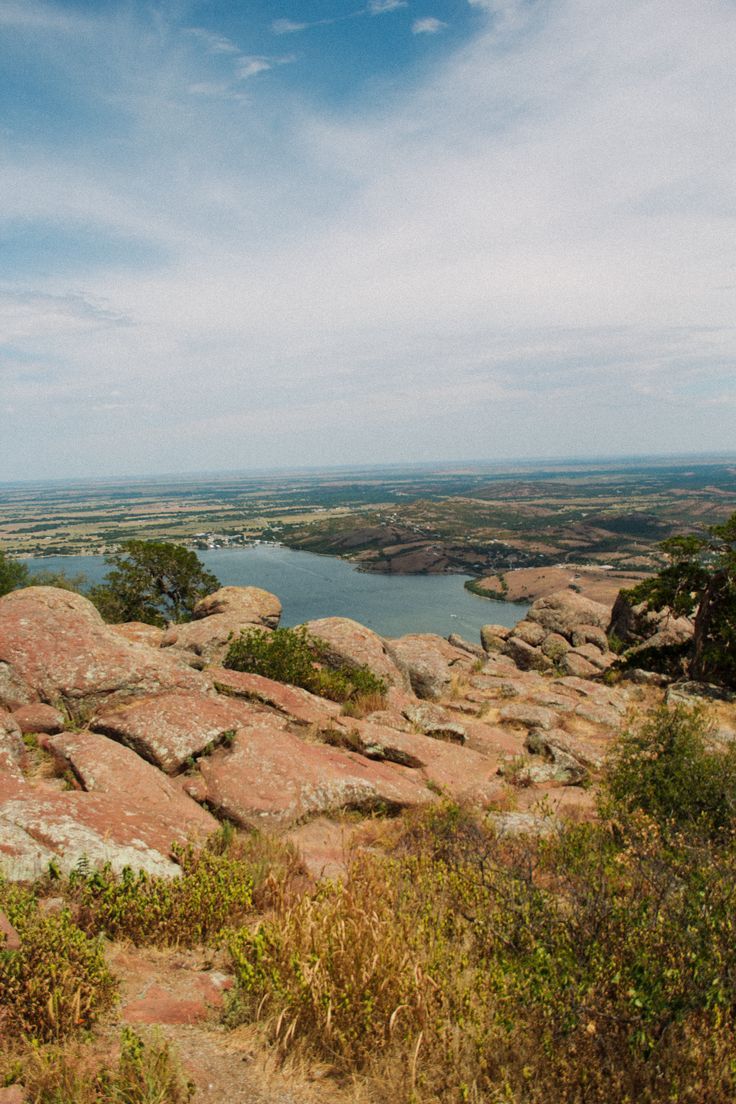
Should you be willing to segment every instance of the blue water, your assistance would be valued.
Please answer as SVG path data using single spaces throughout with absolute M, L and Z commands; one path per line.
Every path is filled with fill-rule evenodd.
M 261 587 L 278 595 L 283 605 L 282 625 L 295 625 L 311 619 L 329 616 L 348 616 L 385 636 L 396 636 L 412 632 L 431 632 L 446 636 L 453 631 L 477 643 L 481 625 L 492 622 L 511 626 L 522 618 L 528 606 L 494 601 L 476 596 L 464 590 L 465 575 L 393 576 L 360 572 L 347 562 L 336 558 L 293 550 L 279 545 L 265 544 L 246 548 L 216 549 L 198 552 L 199 557 L 224 585 L 251 585 Z M 40 570 L 62 570 L 70 575 L 83 573 L 91 583 L 101 582 L 107 568 L 101 556 L 58 556 L 24 561 L 32 572 Z

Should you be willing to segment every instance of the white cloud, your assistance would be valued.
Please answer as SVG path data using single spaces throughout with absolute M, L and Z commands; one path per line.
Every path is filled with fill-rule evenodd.
M 273 62 L 265 57 L 247 56 L 240 56 L 236 64 L 236 68 L 237 76 L 241 79 L 246 79 L 262 72 L 267 71 L 273 68 Z
M 226 37 L 209 31 L 203 28 L 196 27 L 188 29 L 189 33 L 202 41 L 205 45 L 208 51 L 213 54 L 238 54 L 241 50 L 233 41 Z
M 492 4 L 484 30 L 402 95 L 325 111 L 269 81 L 251 83 L 253 103 L 247 108 L 190 88 L 213 82 L 213 59 L 200 50 L 158 55 L 132 27 L 100 23 L 82 55 L 63 50 L 69 87 L 126 114 L 112 144 L 9 145 L 0 168 L 2 216 L 27 223 L 77 224 L 152 242 L 164 259 L 142 268 L 78 268 L 71 277 L 41 270 L 32 287 L 12 285 L 5 261 L 0 314 L 3 341 L 16 350 L 0 372 L 16 412 L 5 428 L 4 477 L 88 472 L 102 456 L 108 472 L 465 456 L 733 449 L 732 397 L 736 366 L 732 185 L 733 49 L 736 14 L 729 0 L 694 6 L 687 0 L 561 0 L 533 9 L 525 35 Z M 121 420 L 104 406 L 113 389 L 141 416 Z M 90 74 L 84 63 L 91 55 L 122 60 Z M 35 440 L 31 470 L 26 441 Z
M 416 35 L 421 34 L 428 34 L 432 35 L 437 33 L 446 28 L 447 24 L 439 19 L 432 17 L 415 19 L 411 26 L 412 33 Z
M 272 31 L 278 35 L 296 33 L 306 29 L 312 24 L 305 22 L 298 22 L 284 18 L 273 20 L 271 27 Z
M 373 15 L 381 14 L 397 10 L 401 8 L 407 7 L 407 0 L 369 0 L 368 7 L 368 11 Z

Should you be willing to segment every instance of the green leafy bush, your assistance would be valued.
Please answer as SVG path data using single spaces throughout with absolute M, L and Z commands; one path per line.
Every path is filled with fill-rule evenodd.
M 5 553 L 0 550 L 0 597 L 18 588 L 29 585 L 30 579 L 30 574 L 26 566 L 11 558 Z
M 18 932 L 22 943 L 19 950 L 4 950 L 0 944 L 0 1034 L 15 1035 L 21 1034 L 43 1041 L 58 1040 L 93 1024 L 100 1015 L 112 1007 L 116 999 L 117 985 L 107 967 L 101 942 L 85 934 L 74 922 L 68 909 L 56 914 L 45 914 L 39 910 L 35 892 L 0 882 L 0 906 Z
M 190 620 L 196 602 L 220 586 L 217 576 L 206 570 L 196 554 L 180 546 L 160 541 L 129 540 L 121 544 L 119 551 L 104 557 L 112 568 L 103 583 L 91 588 L 88 595 L 106 620 L 112 622 L 139 621 L 161 626 L 170 621 L 176 622 Z
M 144 1037 L 129 1028 L 124 1028 L 121 1034 L 119 1056 L 116 1061 L 101 1058 L 94 1047 L 78 1042 L 42 1046 L 25 1043 L 12 1048 L 0 1048 L 0 1084 L 22 1083 L 28 1100 L 36 1104 L 186 1104 L 193 1092 L 169 1043 L 155 1034 Z
M 608 815 L 625 819 L 638 810 L 653 819 L 660 831 L 702 833 L 715 838 L 733 833 L 736 823 L 736 746 L 715 747 L 708 742 L 708 725 L 703 711 L 679 705 L 673 708 L 664 706 L 656 710 L 643 722 L 624 733 L 616 745 L 604 787 Z
M 256 674 L 306 689 L 315 694 L 339 702 L 348 702 L 364 696 L 376 695 L 380 697 L 386 693 L 386 683 L 364 666 L 342 666 L 337 669 L 324 665 L 326 646 L 325 642 L 309 634 L 304 625 L 296 628 L 279 628 L 269 633 L 255 627 L 244 630 L 230 645 L 223 664 L 226 668 Z
M 102 932 L 110 938 L 126 938 L 136 944 L 193 946 L 218 937 L 224 928 L 241 922 L 251 909 L 254 884 L 252 864 L 240 856 L 219 850 L 215 842 L 201 851 L 189 847 L 178 850 L 177 856 L 183 870 L 178 878 L 165 878 L 125 869 L 119 876 L 108 867 L 91 872 L 81 867 L 69 877 L 68 892 L 77 909 L 80 927 L 89 932 Z

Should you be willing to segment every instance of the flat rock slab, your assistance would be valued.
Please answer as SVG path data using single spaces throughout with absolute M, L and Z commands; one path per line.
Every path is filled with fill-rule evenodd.
M 50 862 L 63 873 L 69 874 L 83 857 L 94 867 L 109 863 L 117 873 L 127 866 L 156 875 L 176 876 L 180 869 L 171 857 L 172 842 L 185 843 L 188 835 L 187 826 L 127 801 L 124 795 L 94 793 L 49 791 L 0 776 L 0 868 L 10 880 L 30 881 L 47 874 Z
M 521 725 L 530 728 L 550 729 L 555 726 L 556 716 L 553 710 L 537 705 L 526 703 L 512 703 L 500 709 L 499 718 L 501 722 Z
M 244 726 L 252 723 L 262 710 L 256 705 L 231 699 L 200 694 L 170 693 L 134 702 L 127 706 L 97 714 L 90 723 L 93 729 L 129 746 L 138 754 L 169 773 L 177 773 L 191 758 L 195 758 Z
M 276 709 L 300 724 L 321 726 L 330 723 L 331 719 L 340 715 L 341 707 L 337 703 L 318 697 L 303 689 L 278 682 L 257 674 L 233 671 L 222 668 L 211 668 L 207 673 L 214 687 L 218 692 L 249 700 L 257 701 Z
M 208 683 L 200 675 L 162 653 L 143 645 L 126 640 L 106 625 L 93 605 L 81 595 L 51 587 L 32 587 L 0 597 L 0 705 L 13 708 L 38 702 L 56 705 L 63 702 L 73 711 L 94 708 L 106 703 L 175 690 L 205 692 Z
M 187 792 L 223 816 L 244 827 L 295 824 L 303 819 L 347 808 L 368 812 L 383 808 L 394 809 L 425 804 L 433 798 L 423 779 L 411 770 L 383 762 L 372 762 L 357 754 L 321 744 L 309 743 L 294 734 L 266 722 L 240 731 L 229 750 L 221 749 L 199 762 L 199 774 L 183 783 Z
M 216 831 L 218 824 L 214 817 L 186 795 L 177 781 L 170 779 L 157 768 L 141 758 L 132 750 L 98 733 L 85 731 L 46 737 L 44 745 L 65 768 L 69 769 L 83 790 L 91 792 L 123 795 L 126 805 L 153 813 L 193 836 L 204 836 Z
M 195 606 L 192 622 L 171 626 L 164 634 L 161 641 L 161 648 L 172 648 L 187 662 L 200 667 L 208 663 L 221 663 L 228 650 L 231 640 L 238 637 L 243 630 L 253 626 L 271 630 L 278 625 L 281 614 L 281 603 L 276 596 L 260 588 L 227 586 L 200 600 Z

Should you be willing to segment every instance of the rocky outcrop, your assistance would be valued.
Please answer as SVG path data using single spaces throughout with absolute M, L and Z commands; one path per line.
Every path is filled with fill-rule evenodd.
M 331 617 L 307 622 L 305 627 L 311 635 L 323 641 L 326 647 L 324 661 L 331 667 L 366 667 L 389 686 L 408 690 L 408 682 L 405 672 L 397 667 L 389 648 L 382 638 L 371 630 L 351 619 L 342 617 Z
M 22 779 L 22 764 L 24 756 L 24 745 L 20 729 L 15 718 L 9 713 L 4 710 L 0 709 L 0 775 L 5 774 L 11 778 Z
M 290 686 L 256 674 L 233 671 L 223 668 L 212 668 L 207 672 L 215 689 L 220 693 L 269 706 L 284 714 L 298 724 L 322 727 L 329 726 L 333 718 L 341 713 L 341 708 L 338 704 L 310 693 L 302 688 Z
M 107 863 L 118 873 L 126 866 L 165 876 L 176 876 L 180 870 L 171 856 L 172 841 L 186 842 L 189 827 L 176 818 L 163 817 L 133 801 L 127 802 L 124 792 L 115 794 L 72 792 L 56 792 L 40 788 L 0 775 L 0 867 L 10 880 L 32 881 L 48 873 L 50 865 L 62 873 L 70 873 L 82 857 L 92 866 L 101 866 Z
M 93 730 L 129 746 L 139 755 L 168 773 L 175 773 L 190 761 L 224 740 L 232 738 L 241 727 L 251 723 L 258 714 L 258 706 L 221 697 L 211 697 L 196 694 L 172 693 L 145 699 L 116 709 L 98 713 L 91 722 Z
M 557 668 L 568 674 L 586 678 L 606 670 L 616 659 L 609 650 L 604 627 L 608 622 L 609 615 L 607 607 L 583 597 L 571 590 L 563 590 L 538 599 L 529 610 L 525 619 L 519 622 L 502 644 L 500 650 L 512 659 L 518 668 L 525 671 L 546 672 Z
M 33 587 L 0 597 L 0 705 L 12 708 L 39 702 L 55 705 L 63 702 L 71 712 L 84 711 L 104 703 L 176 690 L 206 691 L 206 682 L 198 675 L 167 656 L 144 645 L 132 643 L 122 638 L 106 625 L 93 605 L 81 595 L 51 587 Z
M 368 812 L 384 809 L 396 809 L 424 804 L 434 799 L 424 780 L 405 768 L 390 763 L 371 761 L 359 754 L 322 744 L 309 743 L 292 733 L 274 726 L 271 718 L 264 718 L 260 723 L 239 732 L 231 748 L 217 751 L 199 764 L 199 775 L 184 782 L 187 792 L 235 824 L 250 828 L 295 824 L 308 817 L 350 809 Z
M 211 663 L 222 663 L 231 640 L 237 637 L 241 631 L 251 626 L 272 629 L 278 627 L 282 609 L 280 601 L 275 595 L 256 587 L 244 587 L 226 586 L 200 600 L 195 607 L 192 622 L 170 626 L 163 635 L 160 646 L 178 653 L 186 662 L 199 669 Z
M 694 627 L 692 620 L 685 617 L 676 617 L 667 609 L 657 611 L 650 609 L 646 602 L 633 603 L 627 592 L 622 591 L 614 604 L 607 630 L 609 636 L 615 636 L 623 645 L 636 646 L 645 642 L 651 644 L 652 638 L 663 632 L 667 636 L 659 638 L 670 644 L 686 643 L 693 637 Z
M 63 730 L 65 726 L 65 717 L 61 711 L 49 705 L 39 703 L 19 707 L 14 711 L 13 716 L 23 734 L 50 734 L 57 733 Z
M 411 634 L 387 641 L 389 653 L 397 666 L 407 673 L 412 689 L 417 696 L 424 699 L 437 700 L 449 691 L 455 678 L 463 672 L 467 672 L 473 666 L 473 657 L 463 650 L 454 647 L 441 637 L 430 634 Z
M 185 794 L 178 783 L 169 778 L 158 769 L 138 756 L 134 751 L 94 732 L 76 732 L 47 737 L 43 745 L 54 757 L 62 768 L 71 774 L 84 792 L 108 794 L 121 800 L 120 815 L 124 816 L 129 808 L 146 810 L 147 814 L 157 816 L 162 824 L 170 824 L 173 839 L 189 836 L 202 838 L 217 829 L 217 821 Z
M 497 624 L 488 624 L 483 626 L 480 631 L 480 637 L 483 648 L 486 652 L 497 652 L 502 650 L 503 644 L 507 638 L 511 635 L 511 631 L 508 627 Z

